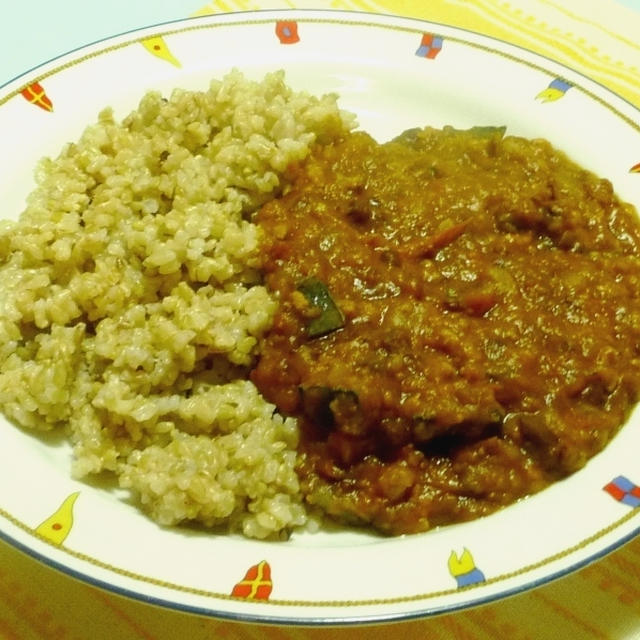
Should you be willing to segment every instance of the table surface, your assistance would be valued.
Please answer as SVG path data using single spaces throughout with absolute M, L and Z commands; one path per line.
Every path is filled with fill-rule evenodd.
M 640 539 L 636 539 L 611 555 L 551 584 L 491 605 L 430 619 L 385 626 L 350 629 L 289 629 L 225 622 L 160 609 L 113 595 L 67 577 L 0 542 L 0 640 L 146 639 L 153 640 L 184 638 L 199 640 L 206 638 L 296 640 L 332 638 L 427 638 L 431 640 L 458 638 L 470 640 L 504 637 L 512 640 L 576 638 L 627 640 L 640 637 Z M 325 2 L 306 0 L 276 0 L 270 3 L 250 0 L 99 0 L 33 0 L 11 3 L 0 23 L 0 86 L 41 63 L 86 44 L 140 27 L 200 14 L 249 9 L 293 7 L 371 10 L 413 16 L 481 31 L 551 56 L 544 43 L 529 39 L 514 25 L 516 18 L 539 29 L 558 27 L 572 45 L 564 56 L 556 51 L 552 57 L 600 81 L 640 108 L 640 0 L 511 0 L 430 0 L 333 0 Z

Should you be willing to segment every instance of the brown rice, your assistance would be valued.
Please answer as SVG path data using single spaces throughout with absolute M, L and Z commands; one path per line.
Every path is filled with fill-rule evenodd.
M 106 108 L 75 144 L 68 144 L 57 159 L 44 159 L 37 170 L 37 186 L 18 222 L 3 222 L 0 236 L 0 404 L 7 417 L 32 430 L 67 429 L 74 447 L 73 474 L 79 478 L 104 471 L 118 474 L 120 485 L 132 491 L 146 511 L 163 526 L 193 520 L 208 526 L 225 525 L 257 539 L 275 535 L 307 522 L 294 467 L 297 427 L 294 420 L 281 418 L 245 378 L 260 339 L 270 325 L 277 303 L 260 283 L 258 248 L 261 230 L 249 221 L 252 212 L 281 189 L 282 172 L 291 162 L 305 158 L 312 143 L 330 141 L 352 126 L 349 117 L 340 112 L 333 96 L 317 98 L 287 89 L 280 71 L 256 83 L 234 71 L 202 92 L 175 90 L 167 101 L 157 92 L 146 93 L 137 109 L 119 124 Z

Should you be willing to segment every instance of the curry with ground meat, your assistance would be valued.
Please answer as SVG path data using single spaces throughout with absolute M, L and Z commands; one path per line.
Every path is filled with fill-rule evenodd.
M 613 437 L 637 400 L 640 379 L 640 231 L 634 208 L 615 197 L 611 184 L 576 165 L 544 140 L 505 136 L 504 128 L 478 127 L 464 131 L 449 128 L 410 130 L 383 145 L 359 131 L 336 143 L 318 148 L 305 163 L 289 168 L 289 190 L 259 210 L 257 221 L 265 231 L 263 244 L 265 284 L 279 296 L 279 310 L 251 378 L 263 394 L 285 414 L 298 417 L 301 427 L 299 474 L 307 502 L 343 522 L 369 524 L 388 534 L 410 533 L 486 515 L 579 469 Z

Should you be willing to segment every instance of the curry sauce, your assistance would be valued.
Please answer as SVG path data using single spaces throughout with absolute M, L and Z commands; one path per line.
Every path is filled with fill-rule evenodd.
M 629 414 L 640 388 L 640 232 L 635 210 L 615 197 L 611 184 L 576 165 L 546 141 L 504 136 L 504 128 L 475 128 L 465 131 L 447 128 L 412 130 L 383 145 L 359 131 L 330 146 L 319 146 L 305 163 L 289 168 L 290 188 L 259 211 L 256 221 L 264 229 L 263 266 L 266 284 L 279 298 L 279 310 L 251 378 L 263 394 L 285 414 L 298 417 L 301 427 L 299 474 L 306 500 L 341 521 L 366 524 L 393 535 L 414 532 L 487 514 L 579 469 L 612 438 Z

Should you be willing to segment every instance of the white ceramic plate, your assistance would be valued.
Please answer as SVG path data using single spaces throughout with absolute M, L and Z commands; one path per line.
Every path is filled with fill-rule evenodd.
M 535 496 L 479 521 L 392 540 L 353 531 L 297 535 L 285 543 L 269 543 L 181 530 L 162 530 L 114 493 L 70 480 L 70 449 L 64 442 L 49 442 L 6 423 L 1 423 L 0 472 L 0 532 L 6 540 L 52 566 L 116 592 L 177 609 L 243 620 L 306 624 L 365 622 L 415 617 L 472 606 L 528 589 L 583 566 L 624 543 L 640 530 L 640 491 L 632 483 L 639 482 L 640 416 L 637 412 L 610 445 L 578 473 Z M 233 14 L 182 21 L 119 36 L 51 61 L 0 89 L 0 137 L 3 146 L 0 194 L 4 216 L 17 216 L 32 185 L 32 171 L 39 156 L 56 155 L 64 142 L 74 140 L 108 103 L 123 117 L 147 89 L 202 88 L 234 66 L 253 77 L 284 67 L 289 84 L 316 92 L 337 91 L 343 107 L 356 113 L 362 126 L 381 140 L 418 125 L 508 125 L 508 133 L 546 137 L 586 167 L 611 180 L 620 196 L 640 207 L 640 175 L 633 169 L 640 161 L 640 112 L 598 85 L 560 65 L 504 43 L 461 30 L 414 20 L 344 12 L 294 11 Z M 232 596 L 235 585 L 246 580 L 246 597 Z

